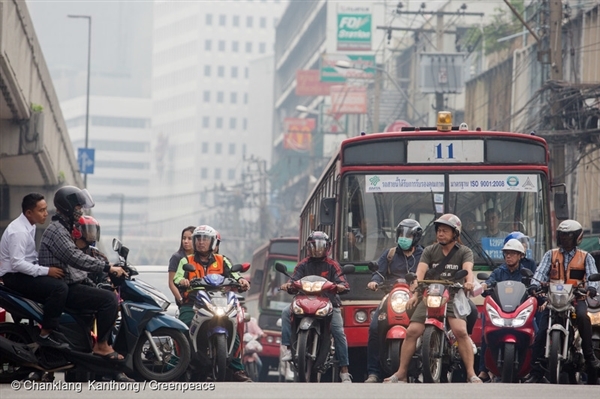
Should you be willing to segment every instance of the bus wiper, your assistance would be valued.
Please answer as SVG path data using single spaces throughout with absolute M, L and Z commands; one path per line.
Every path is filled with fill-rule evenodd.
M 463 230 L 461 235 L 466 238 L 468 245 L 475 250 L 478 255 L 485 260 L 488 266 L 493 270 L 498 267 L 486 251 L 477 243 L 475 241 L 466 230 Z

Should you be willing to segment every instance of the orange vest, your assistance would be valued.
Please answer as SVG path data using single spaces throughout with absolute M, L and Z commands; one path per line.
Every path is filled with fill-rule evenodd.
M 195 267 L 195 271 L 186 272 L 186 277 L 189 281 L 195 278 L 201 278 L 205 276 L 205 270 L 204 266 L 194 260 L 194 254 L 188 255 L 187 259 L 188 263 Z M 224 274 L 224 263 L 223 256 L 218 254 L 214 254 L 215 261 L 210 265 L 206 269 L 206 274 Z M 189 290 L 183 294 L 184 299 L 187 299 Z
M 564 254 L 557 249 L 553 249 L 552 252 L 551 262 L 550 279 L 553 282 L 559 282 L 567 284 L 577 285 L 585 280 L 585 260 L 588 252 L 578 249 L 577 248 L 574 256 L 569 263 L 565 273 L 564 260 Z

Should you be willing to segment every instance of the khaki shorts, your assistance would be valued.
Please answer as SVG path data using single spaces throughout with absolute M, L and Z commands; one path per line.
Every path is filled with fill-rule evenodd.
M 410 320 L 413 322 L 424 324 L 426 319 L 426 313 L 427 307 L 424 301 L 422 299 L 416 307 L 412 316 Z M 448 303 L 446 313 L 447 318 L 458 318 L 462 320 L 466 321 L 466 317 L 458 317 L 454 314 L 453 307 L 453 297 Z

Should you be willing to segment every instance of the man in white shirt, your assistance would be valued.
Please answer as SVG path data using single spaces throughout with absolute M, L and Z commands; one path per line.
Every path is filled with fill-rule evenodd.
M 68 292 L 68 285 L 63 281 L 64 274 L 63 270 L 57 267 L 46 267 L 38 264 L 38 255 L 35 245 L 36 224 L 44 224 L 48 214 L 46 201 L 43 195 L 36 193 L 31 193 L 24 197 L 22 203 L 22 214 L 8 225 L 0 240 L 0 274 L 5 286 L 32 300 L 42 303 L 44 308 L 42 327 L 38 341 L 40 345 L 58 348 L 67 348 L 64 337 L 55 331 L 58 327 L 60 316 L 64 308 Z

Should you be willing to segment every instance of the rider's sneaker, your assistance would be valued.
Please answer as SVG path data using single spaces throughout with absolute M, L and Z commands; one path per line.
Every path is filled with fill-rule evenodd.
M 363 382 L 368 383 L 377 383 L 381 382 L 381 380 L 377 375 L 373 374 L 369 374 L 368 378 Z
M 281 358 L 281 361 L 291 361 L 292 359 L 292 353 L 290 349 L 288 348 L 287 348 L 283 350 Z
M 352 383 L 352 376 L 348 373 L 340 373 L 340 379 L 342 383 Z
M 38 336 L 37 341 L 37 343 L 41 346 L 54 348 L 59 349 L 64 349 L 69 348 L 69 344 L 63 341 L 58 338 L 56 333 L 53 331 L 46 337 L 44 337 Z
M 247 376 L 247 375 L 244 370 L 241 370 L 234 372 L 232 376 L 232 380 L 235 382 L 253 382 L 251 378 Z

